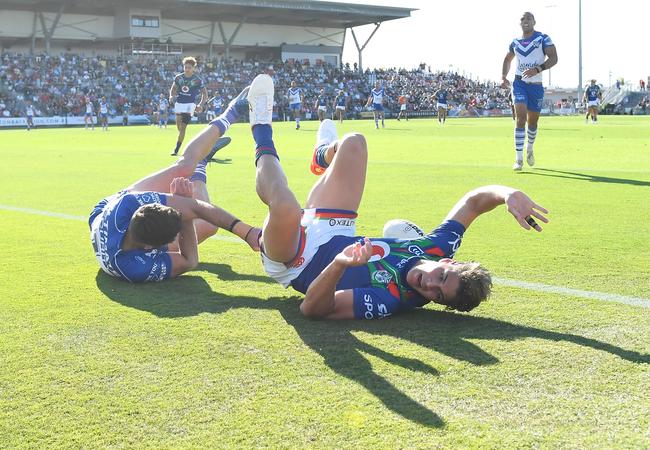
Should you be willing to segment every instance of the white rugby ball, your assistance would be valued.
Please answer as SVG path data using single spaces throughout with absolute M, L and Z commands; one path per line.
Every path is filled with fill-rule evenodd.
M 410 239 L 416 239 L 426 236 L 422 229 L 410 221 L 403 219 L 393 219 L 386 223 L 383 228 L 383 238 Z

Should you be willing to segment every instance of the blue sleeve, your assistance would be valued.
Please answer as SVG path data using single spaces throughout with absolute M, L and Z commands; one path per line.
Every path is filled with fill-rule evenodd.
M 171 277 L 172 264 L 171 257 L 167 252 L 167 246 L 162 249 L 157 249 L 150 251 L 131 251 L 124 254 L 118 255 L 115 261 L 115 265 L 118 270 L 125 279 L 133 283 L 156 281 L 161 281 Z
M 353 302 L 354 314 L 356 319 L 366 319 L 368 320 L 385 318 L 397 313 L 404 309 L 412 309 L 412 306 L 403 303 L 384 289 L 372 287 L 365 288 L 353 288 Z
M 512 41 L 509 46 L 509 52 L 514 53 L 514 41 Z
M 550 46 L 554 46 L 554 45 L 551 39 L 548 35 L 544 34 L 543 36 L 542 45 L 542 49 L 545 49 Z
M 465 231 L 465 227 L 461 223 L 454 220 L 449 220 L 444 222 L 428 234 L 426 237 L 430 244 L 428 248 L 424 249 L 425 253 L 443 257 L 453 258 L 462 241 L 462 237 Z

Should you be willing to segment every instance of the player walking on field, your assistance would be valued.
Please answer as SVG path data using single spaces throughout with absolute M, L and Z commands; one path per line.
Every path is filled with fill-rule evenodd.
M 191 57 L 185 57 L 183 61 L 184 72 L 177 75 L 174 79 L 169 95 L 169 100 L 170 104 L 175 103 L 174 110 L 176 117 L 176 124 L 179 132 L 176 146 L 171 156 L 176 156 L 183 142 L 187 125 L 195 112 L 200 112 L 204 104 L 208 97 L 208 94 L 203 79 L 194 73 L 197 63 L 195 58 Z M 201 97 L 197 105 L 196 99 L 200 92 Z
M 589 116 L 591 116 L 593 125 L 597 123 L 598 110 L 600 102 L 602 98 L 602 93 L 600 87 L 596 84 L 596 80 L 592 79 L 589 87 L 585 91 L 583 98 L 583 102 L 587 104 L 587 113 L 585 119 L 585 123 L 588 123 Z
M 517 62 L 514 81 L 511 86 L 514 99 L 516 122 L 514 133 L 515 151 L 516 155 L 513 170 L 521 171 L 523 167 L 523 152 L 524 142 L 527 134 L 527 162 L 530 167 L 534 166 L 535 162 L 533 147 L 536 139 L 539 117 L 542 107 L 544 92 L 541 73 L 555 65 L 558 60 L 556 49 L 550 37 L 534 29 L 536 23 L 533 14 L 525 11 L 520 20 L 520 25 L 523 33 L 521 38 L 515 38 L 511 43 L 502 65 L 502 86 L 506 87 L 511 84 L 507 78 L 512 61 L 516 56 Z
M 342 88 L 338 93 L 334 100 L 333 105 L 334 109 L 333 118 L 335 121 L 336 119 L 335 115 L 338 114 L 338 121 L 342 124 L 344 119 L 347 105 L 348 102 L 348 98 Z
M 443 85 L 432 95 L 436 101 L 436 105 L 438 116 L 438 120 L 441 125 L 446 122 L 447 113 L 449 105 L 447 98 L 447 92 Z
M 296 130 L 300 129 L 300 123 L 302 107 L 302 103 L 304 100 L 304 94 L 301 88 L 297 86 L 296 81 L 292 81 L 290 87 L 287 92 L 288 99 L 289 103 L 289 108 L 294 117 L 296 124 Z

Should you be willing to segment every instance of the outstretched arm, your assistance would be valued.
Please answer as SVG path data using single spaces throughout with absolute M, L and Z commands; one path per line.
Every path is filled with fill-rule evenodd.
M 505 186 L 491 185 L 478 188 L 469 192 L 459 200 L 448 214 L 445 220 L 454 220 L 460 223 L 467 229 L 474 220 L 480 215 L 490 211 L 501 204 L 505 204 L 508 210 L 522 227 L 527 230 L 533 228 L 540 233 L 542 229 L 537 223 L 529 221 L 534 217 L 547 224 L 548 220 L 543 214 L 548 214 L 547 210 L 533 201 L 524 192 Z
M 354 319 L 353 293 L 352 289 L 336 291 L 336 285 L 347 268 L 366 264 L 372 254 L 372 245 L 366 237 L 363 245 L 357 242 L 346 247 L 321 273 L 310 285 L 306 293 L 304 301 L 300 306 L 301 313 L 309 317 L 323 319 Z

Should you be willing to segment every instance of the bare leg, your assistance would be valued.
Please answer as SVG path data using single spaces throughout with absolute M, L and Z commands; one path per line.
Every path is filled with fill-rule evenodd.
M 345 135 L 341 140 L 332 144 L 326 154 L 326 160 L 329 164 L 327 171 L 316 183 L 309 194 L 306 205 L 307 208 L 321 208 L 342 209 L 357 212 L 364 190 L 367 165 L 367 145 L 363 135 L 355 133 Z

